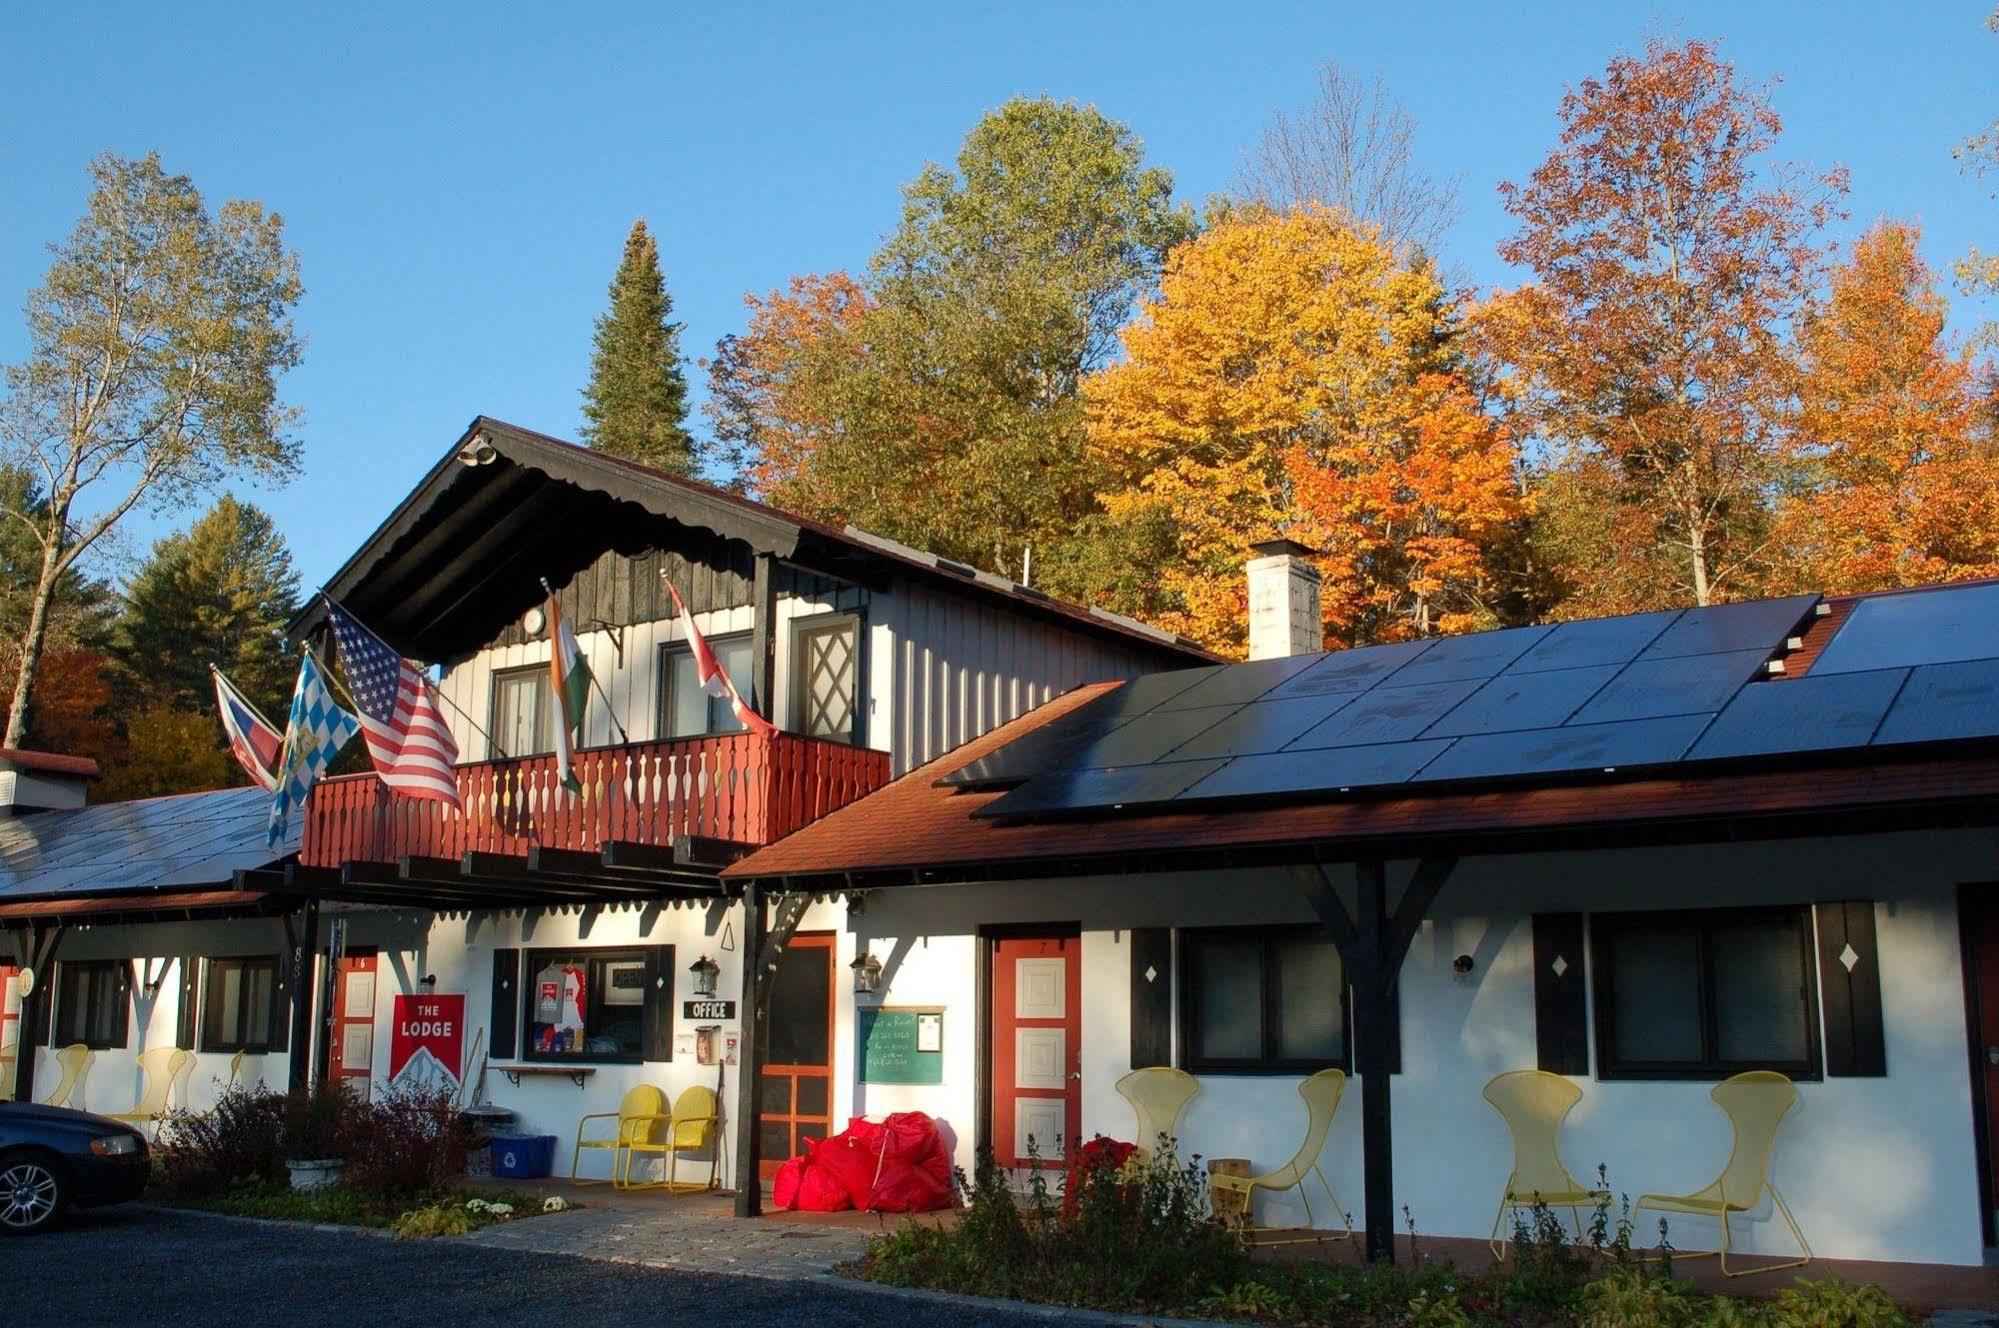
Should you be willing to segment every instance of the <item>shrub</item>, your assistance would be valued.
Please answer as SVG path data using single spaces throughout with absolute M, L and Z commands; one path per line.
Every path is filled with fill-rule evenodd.
M 351 1102 L 345 1113 L 341 1154 L 346 1160 L 343 1183 L 363 1193 L 383 1198 L 422 1197 L 448 1188 L 465 1168 L 465 1148 L 448 1091 L 391 1086 L 371 1102 Z
M 345 1157 L 348 1143 L 348 1119 L 358 1104 L 352 1095 L 336 1086 L 322 1085 L 311 1097 L 287 1100 L 284 1116 L 284 1144 L 286 1161 L 338 1160 Z
M 286 1175 L 286 1099 L 260 1084 L 228 1087 L 211 1110 L 199 1113 L 182 1110 L 170 1113 L 161 1123 L 156 1140 L 157 1179 L 166 1196 L 172 1199 L 209 1198 L 240 1188 L 282 1183 Z

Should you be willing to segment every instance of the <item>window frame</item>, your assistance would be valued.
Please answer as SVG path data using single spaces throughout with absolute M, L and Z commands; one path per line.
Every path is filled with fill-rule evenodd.
M 551 1065 L 636 1065 L 645 1063 L 645 1003 L 652 995 L 642 985 L 640 1002 L 631 1007 L 639 1011 L 640 1025 L 633 1053 L 614 1055 L 586 1051 L 574 1054 L 538 1051 L 534 1041 L 536 989 L 536 977 L 550 961 L 583 959 L 587 973 L 594 964 L 637 963 L 643 971 L 647 956 L 647 946 L 584 946 L 580 945 L 523 949 L 520 988 L 520 1060 Z M 585 1036 L 603 1006 L 604 984 L 592 980 L 586 990 Z
M 491 674 L 488 712 L 489 760 L 529 759 L 552 754 L 555 748 L 553 705 L 554 699 L 549 665 L 545 663 L 495 669 Z M 531 676 L 539 678 L 539 686 L 535 687 L 534 751 L 513 751 L 505 749 L 498 735 L 504 731 L 502 697 L 508 683 Z
M 837 610 L 798 616 L 788 622 L 788 705 L 790 713 L 789 729 L 801 735 L 859 748 L 867 745 L 869 698 L 867 685 L 866 616 L 860 610 Z M 806 667 L 807 642 L 811 636 L 845 627 L 852 632 L 853 712 L 849 735 L 843 738 L 812 734 L 808 721 L 808 671 Z
M 80 1043 L 93 1051 L 122 1050 L 130 1046 L 133 987 L 130 961 L 125 960 L 93 959 L 64 961 L 57 964 L 54 1010 L 50 1025 L 52 1046 L 58 1047 Z M 82 976 L 109 972 L 117 998 L 114 1025 L 106 1041 L 89 1036 L 95 1023 L 93 1002 L 88 998 L 95 993 L 95 982 L 88 985 L 80 1014 L 75 1011 L 79 1003 L 71 999 L 75 989 L 71 985 Z
M 1607 1082 L 1716 1082 L 1749 1070 L 1774 1070 L 1796 1081 L 1816 1082 L 1822 1079 L 1824 1058 L 1813 907 L 1806 904 L 1593 913 L 1589 918 L 1589 953 L 1597 1080 Z M 1719 1026 L 1714 991 L 1714 933 L 1732 922 L 1782 922 L 1794 928 L 1798 938 L 1806 1046 L 1804 1061 L 1724 1060 L 1719 1055 Z M 1627 1061 L 1617 1051 L 1614 940 L 1621 934 L 1665 926 L 1693 930 L 1699 966 L 1696 979 L 1702 1057 L 1697 1061 Z
M 1178 929 L 1174 945 L 1175 998 L 1178 1003 L 1176 1061 L 1188 1073 L 1236 1077 L 1266 1077 L 1308 1075 L 1329 1068 L 1351 1073 L 1353 1046 L 1351 983 L 1345 958 L 1330 939 L 1314 935 L 1305 926 L 1249 925 Z M 1259 946 L 1259 1036 L 1264 1055 L 1254 1060 L 1206 1057 L 1200 1054 L 1199 1008 L 1203 976 L 1195 952 L 1200 942 L 1207 941 L 1253 941 Z M 1276 949 L 1280 943 L 1324 945 L 1332 949 L 1340 969 L 1339 998 L 1340 1055 L 1335 1058 L 1284 1058 L 1272 1056 L 1282 1021 Z
M 693 660 L 692 648 L 684 639 L 661 643 L 657 695 L 658 719 L 656 729 L 661 740 L 689 740 L 706 737 L 731 736 L 747 731 L 743 726 L 721 730 L 716 727 L 718 710 L 733 723 L 734 717 L 727 698 L 706 697 L 706 727 L 699 733 L 679 733 L 674 731 L 675 712 L 673 686 L 676 659 Z M 720 657 L 720 647 L 753 642 L 754 634 L 748 631 L 736 631 L 706 637 L 710 648 Z M 729 679 L 752 705 L 756 704 L 750 679 L 739 679 L 732 672 Z
M 207 958 L 203 961 L 197 1025 L 198 1050 L 205 1053 L 234 1053 L 239 1051 L 255 1055 L 270 1054 L 276 1041 L 273 1025 L 279 1016 L 282 988 L 281 965 L 278 956 L 222 956 Z M 260 1037 L 210 1037 L 209 1011 L 221 987 L 218 979 L 218 968 L 235 968 L 247 972 L 252 969 L 268 969 L 271 977 L 271 1007 Z M 237 1034 L 250 1033 L 244 1027 L 245 1009 L 239 1008 L 233 1031 Z

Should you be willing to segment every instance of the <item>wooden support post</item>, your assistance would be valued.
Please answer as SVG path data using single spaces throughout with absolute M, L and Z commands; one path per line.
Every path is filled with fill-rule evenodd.
M 771 690 L 773 684 L 776 642 L 777 560 L 771 553 L 758 553 L 754 559 L 752 593 L 753 601 L 751 681 L 751 706 L 774 724 L 777 717 Z
M 767 1018 L 760 998 L 763 987 L 759 970 L 766 939 L 763 894 L 758 884 L 750 881 L 744 889 L 743 964 L 741 1011 L 743 1026 L 735 1113 L 735 1214 L 740 1217 L 758 1217 L 762 1211 L 760 1131 L 758 1121 L 758 1095 L 767 1042 Z
M 24 930 L 22 961 L 34 975 L 33 989 L 21 1001 L 17 1033 L 14 1093 L 13 1100 L 18 1103 L 34 1102 L 34 1075 L 38 1049 L 47 1039 L 41 1028 L 43 1011 L 48 1009 L 53 996 L 53 963 L 64 927 L 61 923 L 31 923 Z
M 288 915 L 285 922 L 290 949 L 287 983 L 291 1005 L 290 1016 L 288 1092 L 293 1098 L 303 1098 L 310 1094 L 312 1081 L 313 1041 L 316 1025 L 317 984 L 312 981 L 313 965 L 317 946 L 319 906 L 317 900 L 308 900 L 301 911 L 299 923 L 295 930 Z

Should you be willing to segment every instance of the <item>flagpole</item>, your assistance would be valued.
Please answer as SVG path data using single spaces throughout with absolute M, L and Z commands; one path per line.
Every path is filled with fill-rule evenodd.
M 230 690 L 258 721 L 274 732 L 278 729 L 241 691 L 232 684 L 228 684 L 227 676 L 222 674 L 217 664 L 210 660 L 209 666 L 212 676 L 221 678 L 224 683 L 229 685 Z
M 432 693 L 459 715 L 487 742 L 489 751 L 496 753 L 499 759 L 509 759 L 509 754 L 475 718 L 440 688 L 431 685 Z M 357 626 L 388 648 L 386 641 L 346 608 L 321 590 L 316 595 L 330 606 L 337 607 Z M 342 679 L 334 678 L 342 693 L 356 709 L 361 709 Z M 322 668 L 331 676 L 332 672 L 321 658 Z M 401 657 L 401 651 L 395 651 L 396 656 Z
M 630 745 L 631 740 L 628 733 L 616 715 L 611 699 L 603 687 L 595 669 L 589 669 L 592 685 L 603 702 L 607 716 L 617 733 L 621 744 Z M 547 579 L 542 577 L 539 582 L 552 601 L 556 597 Z M 551 650 L 558 648 L 557 643 L 551 641 Z

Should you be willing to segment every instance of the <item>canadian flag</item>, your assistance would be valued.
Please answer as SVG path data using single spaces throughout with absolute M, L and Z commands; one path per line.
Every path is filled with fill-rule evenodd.
M 725 672 L 694 621 L 676 587 L 668 580 L 667 586 L 686 631 L 689 647 L 694 659 L 697 677 L 704 691 L 710 696 L 719 699 L 726 697 L 736 718 L 747 730 L 769 737 L 778 733 L 773 724 L 754 711 L 743 698 Z

